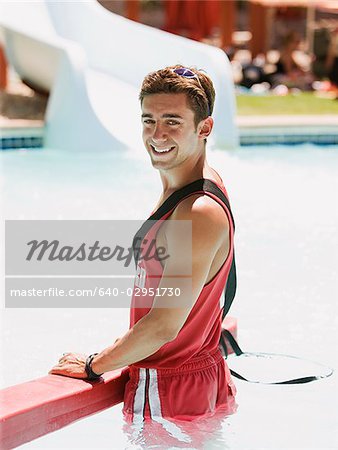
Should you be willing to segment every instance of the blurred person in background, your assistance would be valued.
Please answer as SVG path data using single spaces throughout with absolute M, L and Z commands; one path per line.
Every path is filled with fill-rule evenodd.
M 327 57 L 326 64 L 328 72 L 328 77 L 330 81 L 333 85 L 333 89 L 338 93 L 338 26 L 336 26 L 331 34 L 331 38 Z
M 319 28 L 315 29 L 314 33 L 313 46 L 313 60 L 311 65 L 311 69 L 315 77 L 320 80 L 328 77 L 328 70 L 327 63 L 328 53 L 330 45 L 330 29 L 326 26 L 322 26 Z
M 285 36 L 282 48 L 280 52 L 280 57 L 276 65 L 276 71 L 272 77 L 274 85 L 282 84 L 290 88 L 298 88 L 304 90 L 309 90 L 314 80 L 312 73 L 304 70 L 295 59 L 294 52 L 299 49 L 299 47 L 301 40 L 299 34 L 293 31 L 291 31 Z

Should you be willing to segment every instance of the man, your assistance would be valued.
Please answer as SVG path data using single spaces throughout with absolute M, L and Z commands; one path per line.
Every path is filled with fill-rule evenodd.
M 207 179 L 214 183 L 227 195 L 220 176 L 208 165 L 206 158 L 206 141 L 213 128 L 212 114 L 215 97 L 212 81 L 204 72 L 180 66 L 172 66 L 149 74 L 143 81 L 140 96 L 142 110 L 143 140 L 153 166 L 159 171 L 163 187 L 162 195 L 155 210 L 160 217 L 157 227 L 149 232 L 155 237 L 157 248 L 164 247 L 169 258 L 161 262 L 157 261 L 161 275 L 155 283 L 149 275 L 150 263 L 144 260 L 138 263 L 138 269 L 144 273 L 145 287 L 175 288 L 180 287 L 183 300 L 181 307 L 169 307 L 171 299 L 167 296 L 153 295 L 151 308 L 131 308 L 131 321 L 129 331 L 113 345 L 100 353 L 89 357 L 70 353 L 62 357 L 50 373 L 82 378 L 94 377 L 107 371 L 129 366 L 130 379 L 126 387 L 124 402 L 124 414 L 128 419 L 161 417 L 189 420 L 213 413 L 220 407 L 230 414 L 235 408 L 235 387 L 218 346 L 221 332 L 222 312 L 220 301 L 229 273 L 233 255 L 233 226 L 228 208 L 216 196 L 204 191 L 191 192 L 162 215 L 163 204 L 175 194 L 198 180 Z M 192 221 L 192 262 L 184 252 L 184 236 L 178 236 L 169 224 L 183 220 Z M 192 285 L 189 290 L 176 275 L 192 264 Z M 133 296 L 134 305 L 137 286 L 136 281 Z

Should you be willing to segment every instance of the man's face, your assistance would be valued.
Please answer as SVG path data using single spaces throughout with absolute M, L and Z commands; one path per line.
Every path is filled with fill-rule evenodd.
M 190 157 L 198 152 L 203 140 L 199 135 L 199 130 L 203 121 L 198 125 L 196 130 L 194 119 L 194 113 L 190 108 L 188 104 L 186 94 L 182 93 L 176 94 L 159 93 L 146 96 L 143 100 L 142 105 L 143 140 L 146 148 L 151 158 L 152 163 L 155 168 L 163 170 L 168 170 L 176 167 L 180 165 Z

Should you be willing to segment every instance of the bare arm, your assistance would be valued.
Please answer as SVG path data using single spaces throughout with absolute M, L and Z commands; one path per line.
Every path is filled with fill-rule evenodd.
M 178 208 L 174 218 L 180 220 L 191 220 L 193 236 L 192 243 L 192 290 L 187 287 L 185 281 L 175 278 L 173 283 L 173 278 L 184 271 L 187 260 L 181 240 L 187 237 L 179 235 L 171 230 L 170 221 L 165 233 L 169 257 L 164 268 L 163 275 L 159 287 L 181 288 L 183 306 L 172 308 L 165 307 L 171 299 L 164 297 L 155 297 L 154 304 L 150 312 L 138 322 L 114 345 L 104 350 L 95 357 L 92 366 L 94 372 L 99 373 L 123 367 L 146 358 L 156 352 L 161 346 L 175 338 L 183 326 L 205 283 L 214 257 L 224 239 L 224 235 L 228 236 L 228 221 L 221 207 L 209 198 L 200 198 L 187 202 Z

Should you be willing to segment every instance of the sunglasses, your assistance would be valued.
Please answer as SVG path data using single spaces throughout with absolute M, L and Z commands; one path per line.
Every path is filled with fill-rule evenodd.
M 202 90 L 206 93 L 203 87 L 197 74 L 193 72 L 190 69 L 182 67 L 180 68 L 172 69 L 172 72 L 176 74 L 185 78 L 192 79 L 196 79 L 198 82 Z M 210 117 L 210 111 L 209 100 L 208 103 L 208 114 Z M 207 100 L 208 98 L 206 94 Z

